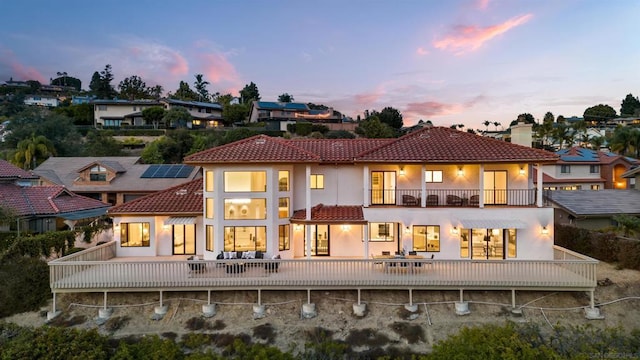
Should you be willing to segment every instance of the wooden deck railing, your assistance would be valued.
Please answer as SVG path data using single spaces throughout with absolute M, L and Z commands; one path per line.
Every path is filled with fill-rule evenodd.
M 596 260 L 584 258 L 578 259 L 539 261 L 489 261 L 410 259 L 342 259 L 224 260 L 198 261 L 194 272 L 187 261 L 182 260 L 158 261 L 137 259 L 130 261 L 120 258 L 115 261 L 58 260 L 50 262 L 51 289 L 60 292 L 172 290 L 289 289 L 343 288 L 364 288 L 379 289 L 402 288 L 427 289 L 493 289 L 588 290 L 596 287 Z M 278 272 L 272 268 L 277 262 Z M 563 248 L 556 248 L 559 255 Z

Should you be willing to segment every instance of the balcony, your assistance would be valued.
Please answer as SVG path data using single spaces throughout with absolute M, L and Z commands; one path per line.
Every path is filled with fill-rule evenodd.
M 532 207 L 536 206 L 536 189 L 498 189 L 490 190 L 468 189 L 431 189 L 427 190 L 423 193 L 420 189 L 396 189 L 390 190 L 370 189 L 370 206 L 377 206 L 436 207 L 473 207 L 478 208 L 481 204 L 480 193 L 484 193 L 484 206 L 499 206 Z M 544 206 L 549 206 L 545 198 Z
M 596 288 L 596 266 L 598 261 L 556 246 L 553 260 L 501 261 L 444 260 L 432 259 L 320 259 L 245 260 L 241 259 L 197 261 L 199 271 L 194 272 L 184 257 L 177 256 L 150 258 L 115 258 L 116 241 L 102 245 L 49 262 L 50 274 L 50 285 L 53 292 L 150 291 L 162 290 L 167 291 L 246 290 L 265 289 L 283 290 L 308 289 L 403 289 L 407 288 L 427 290 L 460 289 L 491 290 L 537 290 L 590 291 Z M 242 271 L 228 271 L 229 262 L 234 269 L 241 267 Z M 271 271 L 276 262 L 278 272 Z

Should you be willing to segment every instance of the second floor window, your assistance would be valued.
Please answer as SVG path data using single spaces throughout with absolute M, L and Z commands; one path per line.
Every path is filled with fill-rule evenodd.
M 266 171 L 226 171 L 224 174 L 224 186 L 225 192 L 266 192 Z
M 599 165 L 590 165 L 590 173 L 592 174 L 596 174 L 600 173 L 600 169 Z
M 99 165 L 95 165 L 97 166 L 92 167 L 90 171 L 90 181 L 106 181 L 107 179 L 107 169 Z
M 224 220 L 259 220 L 266 219 L 266 198 L 257 198 L 245 199 L 239 198 L 237 199 L 224 199 L 225 213 Z
M 324 175 L 320 174 L 311 174 L 310 181 L 310 185 L 311 189 L 324 189 Z
M 572 173 L 571 172 L 571 166 L 569 165 L 561 165 L 561 173 L 566 174 Z
M 278 179 L 279 187 L 278 191 L 289 191 L 289 171 L 279 171 L 278 173 L 279 181 Z
M 205 172 L 205 190 L 208 192 L 213 192 L 214 190 L 214 175 L 213 171 L 209 170 L 208 170 L 206 171 Z
M 442 183 L 443 181 L 443 175 L 441 170 L 426 170 L 425 173 L 425 182 L 428 183 Z

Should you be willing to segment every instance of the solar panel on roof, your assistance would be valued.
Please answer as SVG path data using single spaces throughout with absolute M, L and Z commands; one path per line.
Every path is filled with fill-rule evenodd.
M 150 165 L 146 171 L 141 175 L 141 178 L 185 178 L 189 176 L 193 170 L 193 166 L 189 165 L 179 164 L 162 164 L 160 165 Z

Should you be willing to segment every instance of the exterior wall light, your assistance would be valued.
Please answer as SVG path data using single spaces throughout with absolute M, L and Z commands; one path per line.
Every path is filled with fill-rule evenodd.
M 404 176 L 405 174 L 404 166 L 400 166 L 399 173 L 400 176 Z
M 463 176 L 464 175 L 464 171 L 462 166 L 460 166 L 457 171 L 457 175 L 459 176 Z
M 405 231 L 406 234 L 410 234 L 411 232 L 411 230 L 409 226 L 406 226 Z
M 525 175 L 525 170 L 524 166 L 521 166 L 519 170 L 519 174 L 521 175 Z
M 342 231 L 349 231 L 350 229 L 350 225 L 346 224 L 342 225 L 341 226 Z
M 541 234 L 544 235 L 548 235 L 549 233 L 549 228 L 548 230 L 547 226 L 543 226 L 541 230 Z
M 451 230 L 451 232 L 453 235 L 457 235 L 459 234 L 459 230 L 458 227 L 454 226 Z

